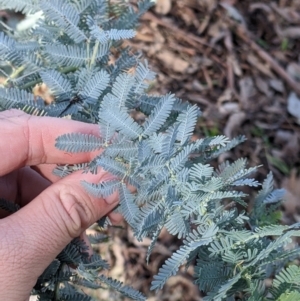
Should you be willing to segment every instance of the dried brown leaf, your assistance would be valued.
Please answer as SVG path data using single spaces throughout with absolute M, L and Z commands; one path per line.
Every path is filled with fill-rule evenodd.
M 300 27 L 296 26 L 292 26 L 294 27 L 288 27 L 279 31 L 279 33 L 282 37 L 287 38 L 296 39 L 300 38 Z
M 242 104 L 243 108 L 247 108 L 250 106 L 249 99 L 254 96 L 257 92 L 257 91 L 254 85 L 254 81 L 253 81 L 252 77 L 247 76 L 243 78 L 242 77 L 239 81 L 240 93 L 241 106 Z
M 172 3 L 171 0 L 156 0 L 155 11 L 156 13 L 160 14 L 165 15 L 169 13 L 172 7 Z
M 197 31 L 199 35 L 200 34 L 201 35 L 207 28 L 209 24 L 210 20 L 210 15 L 206 15 L 198 27 Z
M 232 114 L 229 118 L 224 129 L 224 133 L 227 137 L 232 138 L 236 135 L 236 133 L 235 131 L 239 128 L 246 118 L 246 116 L 245 112 L 239 112 Z
M 54 101 L 54 97 L 51 92 L 49 88 L 48 88 L 46 84 L 42 83 L 43 84 L 38 84 L 34 87 L 32 91 L 34 95 L 35 96 L 40 97 L 46 102 L 44 103 L 50 104 Z
M 159 53 L 157 54 L 157 58 L 168 68 L 173 70 L 175 72 L 181 73 L 185 73 L 187 69 L 189 66 L 189 62 L 186 61 L 179 57 L 177 53 L 176 55 L 174 52 L 164 49 Z
M 220 3 L 220 4 L 227 12 L 230 17 L 244 25 L 246 24 L 245 20 L 241 13 L 238 10 L 238 9 L 231 5 L 225 2 Z
M 295 214 L 300 206 L 299 198 L 300 194 L 300 178 L 296 176 L 298 175 L 296 173 L 296 169 L 293 169 L 290 175 L 290 177 L 286 178 L 283 179 L 282 183 L 282 187 L 286 189 L 287 193 L 286 191 L 285 198 L 284 196 L 285 201 L 283 205 L 287 214 Z
M 267 97 L 271 97 L 273 94 L 272 90 L 270 88 L 268 80 L 264 79 L 261 77 L 255 77 L 255 82 L 256 86 L 260 92 L 261 92 L 267 96 Z
M 227 102 L 229 103 L 225 103 L 219 106 L 219 111 L 224 117 L 240 111 L 240 107 L 238 103 L 234 102 Z
M 203 0 L 199 1 L 200 6 L 204 7 L 203 8 L 207 9 L 209 13 L 213 11 L 217 6 L 217 0 Z
M 272 88 L 277 92 L 284 93 L 285 91 L 284 84 L 282 80 L 276 79 L 269 79 L 269 83 L 271 88 Z
M 199 27 L 199 22 L 197 17 L 195 13 L 192 9 L 188 7 L 183 6 L 179 8 L 177 14 L 178 12 L 179 17 L 183 20 L 186 26 L 189 26 L 194 25 L 195 27 Z
M 274 11 L 287 21 L 287 22 L 295 24 L 300 23 L 300 13 L 296 11 L 297 10 L 293 7 L 278 7 L 276 3 L 272 1 L 270 5 Z
M 145 26 L 138 31 L 137 31 L 135 39 L 140 41 L 147 42 L 153 42 L 155 39 L 155 33 L 149 27 L 145 27 Z
M 292 62 L 288 65 L 287 69 L 287 73 L 292 77 L 297 80 L 300 80 L 300 65 L 294 62 Z
M 272 10 L 269 5 L 263 3 L 257 2 L 256 3 L 252 3 L 249 7 L 249 12 L 252 12 L 258 9 L 265 11 L 267 13 L 271 13 L 272 11 Z
M 250 52 L 247 56 L 247 60 L 253 67 L 257 69 L 265 75 L 272 78 L 274 77 L 273 73 L 271 71 L 270 66 L 261 62 L 256 56 L 251 53 Z
M 288 97 L 288 105 L 287 109 L 289 113 L 293 116 L 297 118 L 297 121 L 299 125 L 300 123 L 300 99 L 295 92 L 291 92 Z
M 218 106 L 221 106 L 223 103 L 224 102 L 232 101 L 233 97 L 233 93 L 232 89 L 228 88 L 220 95 L 220 96 L 217 101 Z

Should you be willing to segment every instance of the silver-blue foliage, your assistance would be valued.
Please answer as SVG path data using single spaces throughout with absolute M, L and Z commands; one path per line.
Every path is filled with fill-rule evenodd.
M 69 133 L 57 138 L 56 147 L 67 152 L 87 152 L 100 150 L 91 162 L 75 165 L 58 166 L 53 173 L 63 177 L 77 170 L 96 173 L 98 169 L 102 168 L 114 175 L 115 179 L 98 183 L 82 183 L 87 192 L 98 197 L 105 197 L 117 191 L 120 197 L 120 210 L 127 222 L 131 225 L 138 240 L 148 237 L 152 239 L 147 255 L 147 261 L 163 227 L 182 240 L 182 245 L 160 268 L 152 283 L 152 289 L 161 289 L 171 275 L 175 275 L 183 264 L 189 265 L 195 261 L 195 282 L 205 295 L 204 300 L 234 300 L 235 295 L 243 300 L 288 300 L 290 295 L 300 297 L 299 269 L 296 265 L 284 269 L 285 265 L 299 256 L 300 248 L 289 249 L 292 238 L 300 236 L 299 223 L 291 226 L 278 225 L 277 211 L 283 196 L 283 190 L 275 189 L 271 173 L 262 184 L 252 177 L 257 167 L 247 167 L 247 160 L 242 158 L 232 163 L 224 162 L 217 169 L 211 166 L 210 161 L 244 141 L 244 137 L 238 137 L 230 141 L 224 135 L 193 140 L 192 136 L 200 113 L 198 107 L 178 99 L 172 94 L 158 96 L 148 95 L 149 84 L 155 77 L 147 62 L 140 59 L 139 54 L 132 54 L 128 48 L 120 48 L 120 41 L 134 36 L 138 19 L 153 3 L 149 0 L 138 1 L 138 11 L 120 1 L 96 0 L 30 0 L 13 0 L 9 1 L 0 0 L 0 6 L 26 12 L 43 11 L 43 17 L 35 27 L 23 33 L 0 33 L 0 56 L 3 61 L 9 61 L 13 68 L 0 90 L 0 110 L 18 108 L 35 115 L 46 115 L 60 118 L 69 116 L 73 119 L 99 125 L 99 136 L 77 133 Z M 75 290 L 71 283 L 97 289 L 104 284 L 135 300 L 145 300 L 144 296 L 119 282 L 98 274 L 100 270 L 107 268 L 107 263 L 100 257 L 87 255 L 84 243 L 74 239 L 41 276 L 33 292 L 40 295 L 40 300 L 91 300 L 91 298 Z M 39 83 L 45 83 L 54 98 L 54 103 L 48 104 L 33 94 L 32 89 Z M 244 186 L 262 188 L 254 198 L 251 211 L 247 207 L 247 194 L 240 189 Z M 279 271 L 271 288 L 264 286 L 264 280 Z M 4 199 L 0 199 L 0 207 L 13 212 L 17 208 L 11 208 Z M 64 271 L 66 264 L 77 265 L 74 274 Z M 128 188 L 129 183 L 137 189 L 132 193 Z M 64 287 L 57 292 L 59 282 L 64 283 Z M 101 226 L 106 223 L 104 219 L 98 222 Z M 138 120 L 134 117 L 138 114 L 143 117 Z

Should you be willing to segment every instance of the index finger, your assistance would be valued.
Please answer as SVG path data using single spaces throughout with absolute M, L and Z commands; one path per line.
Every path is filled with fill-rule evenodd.
M 21 111 L 13 109 L 11 110 L 0 112 L 0 152 L 1 156 L 0 175 L 4 175 L 16 169 L 29 165 L 29 166 L 47 163 L 52 164 L 73 164 L 87 162 L 91 160 L 100 151 L 84 153 L 70 153 L 61 151 L 55 147 L 55 139 L 59 136 L 66 133 L 79 132 L 87 134 L 92 134 L 96 136 L 100 135 L 98 126 L 77 121 L 63 119 L 45 116 L 41 117 L 29 115 Z

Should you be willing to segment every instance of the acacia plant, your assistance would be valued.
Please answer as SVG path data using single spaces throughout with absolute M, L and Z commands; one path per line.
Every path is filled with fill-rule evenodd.
M 257 167 L 247 167 L 247 159 L 241 158 L 232 163 L 225 162 L 215 169 L 210 165 L 210 161 L 244 141 L 242 136 L 229 141 L 225 136 L 206 137 L 196 140 L 190 140 L 200 113 L 197 106 L 182 101 L 171 94 L 159 96 L 150 95 L 147 91 L 149 82 L 155 78 L 146 61 L 122 45 L 122 40 L 133 38 L 139 17 L 153 5 L 150 0 L 140 0 L 135 8 L 121 1 L 97 0 L 0 0 L 0 7 L 28 13 L 40 11 L 42 16 L 34 27 L 24 31 L 7 30 L 0 33 L 0 55 L 2 66 L 6 70 L 6 79 L 0 90 L 0 110 L 17 108 L 31 114 L 61 118 L 67 117 L 84 122 L 98 124 L 101 138 L 81 133 L 69 133 L 57 138 L 56 147 L 66 152 L 87 152 L 99 150 L 99 154 L 92 161 L 77 165 L 58 166 L 53 173 L 63 177 L 76 170 L 95 173 L 100 167 L 116 176 L 115 180 L 93 184 L 86 182 L 82 183 L 88 193 L 101 197 L 106 197 L 115 191 L 119 191 L 120 201 L 119 210 L 132 228 L 137 239 L 151 238 L 152 242 L 148 250 L 147 261 L 163 227 L 183 241 L 182 245 L 160 268 L 152 283 L 152 290 L 161 289 L 170 276 L 175 275 L 181 265 L 195 263 L 195 283 L 203 293 L 205 301 L 214 300 L 300 300 L 300 269 L 296 264 L 288 265 L 300 255 L 299 247 L 290 247 L 291 239 L 300 235 L 299 224 L 283 225 L 279 223 L 277 211 L 283 196 L 283 190 L 273 188 L 273 177 L 270 173 L 262 184 L 251 177 Z M 99 255 L 88 256 L 83 242 L 76 238 L 63 250 L 41 276 L 31 294 L 39 295 L 39 300 L 93 300 L 75 288 L 82 286 L 96 289 L 110 287 L 135 300 L 147 300 L 142 294 L 100 273 L 109 267 Z M 49 104 L 33 94 L 33 88 L 43 82 L 51 91 L 54 101 Z M 241 189 L 242 185 L 260 189 L 252 203 L 252 210 L 247 209 L 246 195 Z M 2 199 L 1 207 L 13 212 L 18 209 Z M 141 123 L 134 119 L 135 113 L 142 113 L 146 119 Z M 265 286 L 265 279 L 273 277 L 272 286 Z M 135 186 L 137 191 L 129 192 L 127 184 Z M 110 222 L 103 218 L 98 224 L 104 225 Z M 77 268 L 68 269 L 69 264 Z

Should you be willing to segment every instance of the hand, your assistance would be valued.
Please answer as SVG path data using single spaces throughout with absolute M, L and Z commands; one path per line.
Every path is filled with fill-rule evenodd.
M 72 154 L 61 151 L 55 148 L 55 138 L 65 133 L 78 132 L 99 135 L 98 126 L 86 124 L 80 122 L 56 118 L 31 116 L 17 110 L 0 112 L 0 197 L 19 204 L 22 208 L 15 213 L 8 216 L 5 212 L 0 210 L 0 284 L 1 300 L 18 301 L 28 300 L 29 295 L 38 278 L 51 262 L 72 239 L 79 236 L 91 225 L 114 208 L 118 201 L 118 196 L 115 194 L 106 199 L 98 199 L 86 193 L 80 182 L 84 180 L 95 183 L 113 177 L 101 170 L 97 175 L 83 173 L 79 171 L 61 179 L 53 175 L 52 171 L 56 164 L 71 164 L 87 162 L 97 154 L 95 152 Z

